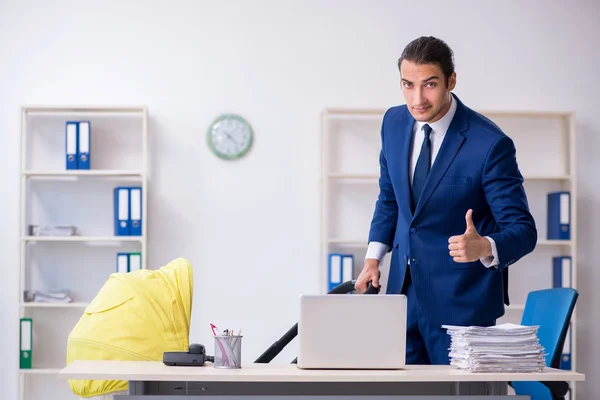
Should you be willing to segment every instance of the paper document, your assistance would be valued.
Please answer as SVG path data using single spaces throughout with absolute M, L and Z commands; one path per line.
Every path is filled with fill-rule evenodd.
M 542 372 L 545 366 L 545 349 L 540 345 L 537 333 L 539 326 L 527 326 L 512 324 L 503 324 L 498 326 L 486 327 L 470 326 L 466 327 L 446 325 L 442 325 L 451 337 L 450 355 L 450 364 L 462 369 L 474 372 Z

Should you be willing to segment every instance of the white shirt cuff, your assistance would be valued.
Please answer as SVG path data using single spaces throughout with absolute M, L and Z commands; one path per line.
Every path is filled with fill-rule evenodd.
M 497 249 L 495 242 L 492 238 L 491 238 L 487 236 L 485 238 L 490 242 L 492 250 L 492 256 L 490 257 L 486 257 L 479 259 L 486 268 L 495 267 L 499 264 L 499 260 L 498 256 Z
M 366 259 L 370 258 L 375 259 L 381 261 L 387 252 L 389 248 L 390 247 L 385 244 L 380 242 L 369 242 L 367 252 L 365 258 Z

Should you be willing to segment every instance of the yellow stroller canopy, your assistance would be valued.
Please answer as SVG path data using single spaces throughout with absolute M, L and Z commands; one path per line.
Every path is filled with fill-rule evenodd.
M 193 291 L 193 273 L 190 263 L 182 258 L 174 260 L 157 270 L 139 270 L 128 273 L 113 273 L 87 308 L 69 335 L 67 345 L 67 365 L 76 360 L 143 360 L 162 361 L 163 351 L 188 351 Z M 127 389 L 127 381 L 70 380 L 69 384 L 73 393 L 81 397 L 97 396 Z

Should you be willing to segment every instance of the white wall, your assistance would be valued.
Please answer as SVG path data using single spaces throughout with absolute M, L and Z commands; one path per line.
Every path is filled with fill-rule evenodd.
M 395 62 L 405 44 L 421 34 L 443 37 L 455 50 L 458 78 L 456 93 L 470 106 L 486 109 L 576 110 L 578 116 L 580 237 L 579 370 L 591 377 L 600 375 L 599 344 L 592 336 L 600 327 L 595 311 L 600 304 L 600 270 L 594 261 L 600 259 L 600 214 L 593 209 L 600 196 L 597 180 L 600 123 L 597 119 L 600 53 L 594 27 L 600 17 L 599 5 L 582 0 L 550 6 L 544 1 L 482 2 L 478 0 L 456 2 L 362 1 L 221 1 L 80 2 L 0 1 L 0 149 L 0 177 L 6 192 L 0 199 L 2 214 L 0 238 L 1 269 L 5 284 L 0 292 L 0 322 L 7 327 L 0 332 L 4 360 L 0 384 L 5 399 L 17 398 L 17 319 L 18 205 L 19 105 L 33 103 L 70 104 L 146 104 L 150 110 L 151 160 L 151 190 L 149 194 L 149 265 L 157 267 L 176 257 L 186 257 L 195 265 L 195 292 L 192 340 L 211 344 L 208 321 L 244 329 L 244 358 L 250 362 L 297 321 L 297 294 L 317 291 L 319 252 L 319 112 L 327 106 L 384 107 L 403 102 Z M 205 145 L 205 128 L 217 114 L 228 111 L 241 113 L 254 125 L 257 137 L 254 149 L 242 162 L 225 163 L 212 156 Z M 578 387 L 579 399 L 592 399 L 600 389 L 599 383 L 591 379 Z M 295 356 L 294 342 L 277 361 L 288 362 Z

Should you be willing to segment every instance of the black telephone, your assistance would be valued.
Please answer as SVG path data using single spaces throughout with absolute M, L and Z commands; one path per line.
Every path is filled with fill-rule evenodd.
M 203 366 L 207 360 L 213 362 L 213 357 L 207 356 L 205 346 L 201 344 L 194 343 L 189 345 L 188 352 L 163 352 L 163 364 L 170 366 Z

